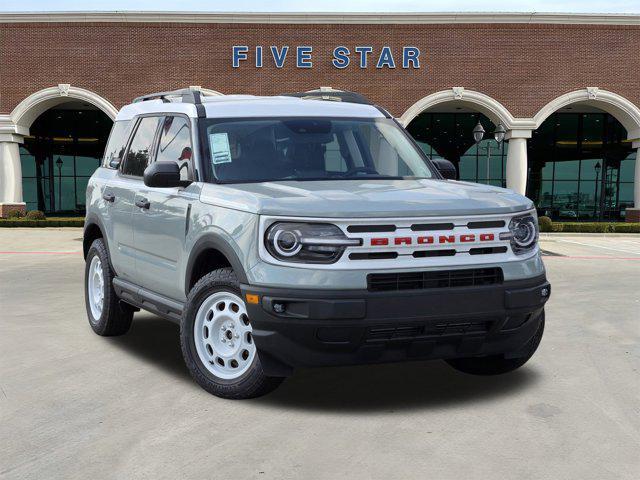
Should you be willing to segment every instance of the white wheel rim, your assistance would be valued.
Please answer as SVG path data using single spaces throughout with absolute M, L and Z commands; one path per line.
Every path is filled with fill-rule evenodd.
M 252 331 L 246 311 L 245 305 L 240 297 L 230 292 L 217 292 L 208 297 L 199 308 L 194 325 L 194 338 L 197 352 L 203 365 L 215 376 L 224 379 L 236 379 L 248 370 L 255 358 L 256 350 L 252 335 Z
M 100 319 L 103 310 L 104 296 L 104 273 L 100 258 L 96 256 L 93 256 L 89 269 L 87 294 L 92 315 L 96 321 Z

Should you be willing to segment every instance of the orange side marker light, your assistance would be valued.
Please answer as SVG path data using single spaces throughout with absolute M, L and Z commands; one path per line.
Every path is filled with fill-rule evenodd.
M 247 303 L 252 304 L 258 304 L 259 302 L 259 296 L 260 295 L 247 293 L 246 295 L 246 299 Z

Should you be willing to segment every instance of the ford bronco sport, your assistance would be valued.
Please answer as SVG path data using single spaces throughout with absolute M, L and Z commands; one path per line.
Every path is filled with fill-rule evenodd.
M 456 170 L 448 161 L 428 159 L 404 129 L 383 109 L 350 92 L 320 91 L 271 97 L 237 96 L 206 96 L 196 88 L 143 96 L 121 109 L 114 124 L 102 164 L 88 182 L 84 239 L 86 308 L 91 327 L 98 335 L 120 335 L 128 332 L 135 311 L 143 309 L 178 323 L 183 357 L 195 381 L 207 391 L 224 398 L 251 398 L 270 392 L 297 367 L 341 365 L 442 358 L 459 371 L 488 376 L 512 371 L 526 363 L 539 345 L 544 327 L 544 306 L 551 293 L 538 245 L 537 217 L 532 201 L 510 190 L 454 180 Z

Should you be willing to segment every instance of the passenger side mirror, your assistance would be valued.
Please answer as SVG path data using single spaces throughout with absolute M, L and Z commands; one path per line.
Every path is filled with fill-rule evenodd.
M 144 171 L 144 184 L 149 187 L 162 188 L 166 188 L 186 186 L 190 184 L 190 181 L 181 180 L 180 173 L 180 167 L 177 162 L 171 161 L 157 161 L 148 166 Z
M 455 167 L 453 163 L 447 160 L 442 158 L 432 159 L 433 163 L 441 175 L 446 179 L 451 179 L 455 180 L 457 176 L 457 172 Z
M 121 163 L 121 158 L 117 157 L 112 157 L 109 162 L 109 167 L 113 169 L 118 169 Z

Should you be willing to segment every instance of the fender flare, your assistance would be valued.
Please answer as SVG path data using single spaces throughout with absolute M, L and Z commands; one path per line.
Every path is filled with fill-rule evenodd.
M 111 257 L 108 243 L 106 235 L 106 230 L 102 221 L 99 216 L 94 213 L 90 213 L 85 217 L 85 221 L 83 231 L 83 255 L 86 260 L 85 243 L 85 239 L 87 230 L 92 226 L 96 225 L 102 233 L 102 237 L 109 257 L 110 262 L 111 261 Z M 91 245 L 87 245 L 87 252 Z
M 189 292 L 189 280 L 194 270 L 196 258 L 204 251 L 208 249 L 213 249 L 217 250 L 224 255 L 231 265 L 240 283 L 248 283 L 247 276 L 241 261 L 233 247 L 221 235 L 214 233 L 207 233 L 200 237 L 196 242 L 191 250 L 186 266 L 184 287 L 187 297 Z

